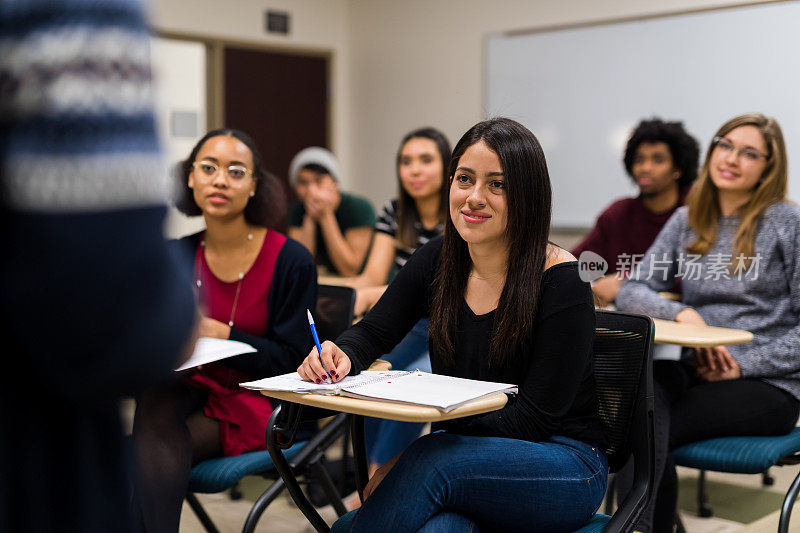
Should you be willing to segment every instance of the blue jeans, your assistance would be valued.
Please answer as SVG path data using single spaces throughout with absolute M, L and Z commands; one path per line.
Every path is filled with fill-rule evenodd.
M 417 438 L 422 431 L 424 424 L 372 418 L 365 418 L 365 440 L 369 463 L 384 464 L 401 452 Z M 428 330 L 429 320 L 424 318 L 420 320 L 391 352 L 381 358 L 391 362 L 393 370 L 419 370 L 430 372 L 431 367 L 428 349 Z
M 390 529 L 394 532 L 448 533 L 452 532 L 505 531 L 569 532 L 578 529 L 590 520 L 601 503 L 606 489 L 608 467 L 606 457 L 599 449 L 571 439 L 555 436 L 547 441 L 536 443 L 510 438 L 465 436 L 439 432 L 418 438 L 405 452 L 354 517 L 352 532 L 372 532 Z

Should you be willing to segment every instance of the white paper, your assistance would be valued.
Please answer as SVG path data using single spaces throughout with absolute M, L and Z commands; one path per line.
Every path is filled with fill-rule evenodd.
M 242 342 L 208 337 L 200 337 L 197 342 L 192 356 L 183 364 L 174 371 L 179 371 L 214 362 L 223 359 L 237 355 L 256 352 L 257 350 L 250 345 Z
M 433 374 L 417 371 L 366 371 L 356 376 L 348 376 L 336 384 L 316 384 L 302 380 L 297 372 L 239 384 L 243 387 L 255 390 L 264 390 L 331 395 L 340 395 L 435 407 L 446 412 L 467 402 L 500 392 L 517 393 L 517 385 L 473 380 Z
M 342 386 L 348 396 L 355 395 L 361 397 L 379 399 L 385 401 L 407 403 L 435 407 L 445 412 L 473 400 L 481 398 L 500 392 L 517 393 L 517 386 L 509 384 L 466 379 L 416 371 L 398 378 L 354 387 Z
M 302 393 L 337 394 L 340 390 L 350 387 L 357 387 L 374 380 L 388 378 L 407 373 L 403 371 L 365 371 L 355 376 L 347 376 L 337 383 L 331 384 L 325 383 L 317 384 L 303 380 L 297 372 L 271 377 L 249 382 L 241 383 L 240 387 L 256 390 L 284 391 Z

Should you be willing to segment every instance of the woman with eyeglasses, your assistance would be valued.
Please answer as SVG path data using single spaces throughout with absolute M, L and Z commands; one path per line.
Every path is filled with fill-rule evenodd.
M 794 428 L 800 406 L 800 207 L 787 200 L 787 158 L 782 132 L 776 120 L 759 114 L 745 114 L 723 124 L 714 137 L 687 207 L 680 208 L 669 220 L 633 276 L 623 285 L 616 300 L 618 308 L 680 322 L 743 329 L 755 334 L 752 343 L 697 349 L 682 361 L 658 361 L 654 364 L 656 443 L 656 493 L 637 528 L 646 533 L 672 530 L 677 501 L 677 476 L 669 451 L 685 444 L 716 437 L 750 435 L 782 435 Z M 683 302 L 661 299 L 656 292 L 671 288 L 675 277 L 681 277 Z
M 175 206 L 186 215 L 205 217 L 206 230 L 177 241 L 190 254 L 194 285 L 201 309 L 200 336 L 243 341 L 258 351 L 230 358 L 185 372 L 171 383 L 138 398 L 133 432 L 140 466 L 140 503 L 145 531 L 177 531 L 191 467 L 199 462 L 217 456 L 231 456 L 265 448 L 265 432 L 272 405 L 259 393 L 238 388 L 241 382 L 293 371 L 303 360 L 309 337 L 306 309 L 314 309 L 316 297 L 316 266 L 306 248 L 269 227 L 282 219 L 284 202 L 279 184 L 262 169 L 260 155 L 252 139 L 238 130 L 222 129 L 209 132 L 196 145 L 187 159 L 179 164 L 176 173 L 181 193 Z

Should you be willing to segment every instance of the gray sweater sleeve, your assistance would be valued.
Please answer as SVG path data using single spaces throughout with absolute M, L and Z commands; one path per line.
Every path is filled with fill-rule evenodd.
M 674 320 L 676 315 L 689 306 L 659 296 L 658 292 L 671 290 L 678 272 L 678 259 L 680 252 L 680 238 L 686 223 L 686 208 L 682 207 L 667 222 L 639 264 L 623 284 L 615 301 L 617 308 L 623 311 L 646 314 L 655 318 Z
M 767 342 L 756 346 L 749 344 L 728 346 L 730 353 L 739 363 L 743 377 L 760 378 L 772 378 L 783 377 L 800 371 L 800 218 L 796 216 L 787 216 L 788 220 L 784 218 L 778 220 L 767 218 L 765 231 L 775 232 L 783 260 L 783 266 L 788 282 L 789 297 L 795 325 L 782 334 Z

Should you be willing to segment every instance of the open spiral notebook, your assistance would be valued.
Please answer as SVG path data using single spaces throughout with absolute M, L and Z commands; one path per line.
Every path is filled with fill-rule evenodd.
M 518 386 L 510 384 L 480 381 L 416 371 L 365 371 L 355 376 L 347 376 L 337 383 L 316 384 L 302 380 L 296 372 L 244 383 L 239 386 L 254 390 L 280 391 L 315 394 L 337 395 L 434 407 L 444 412 L 448 412 L 468 402 L 501 392 L 515 394 Z

